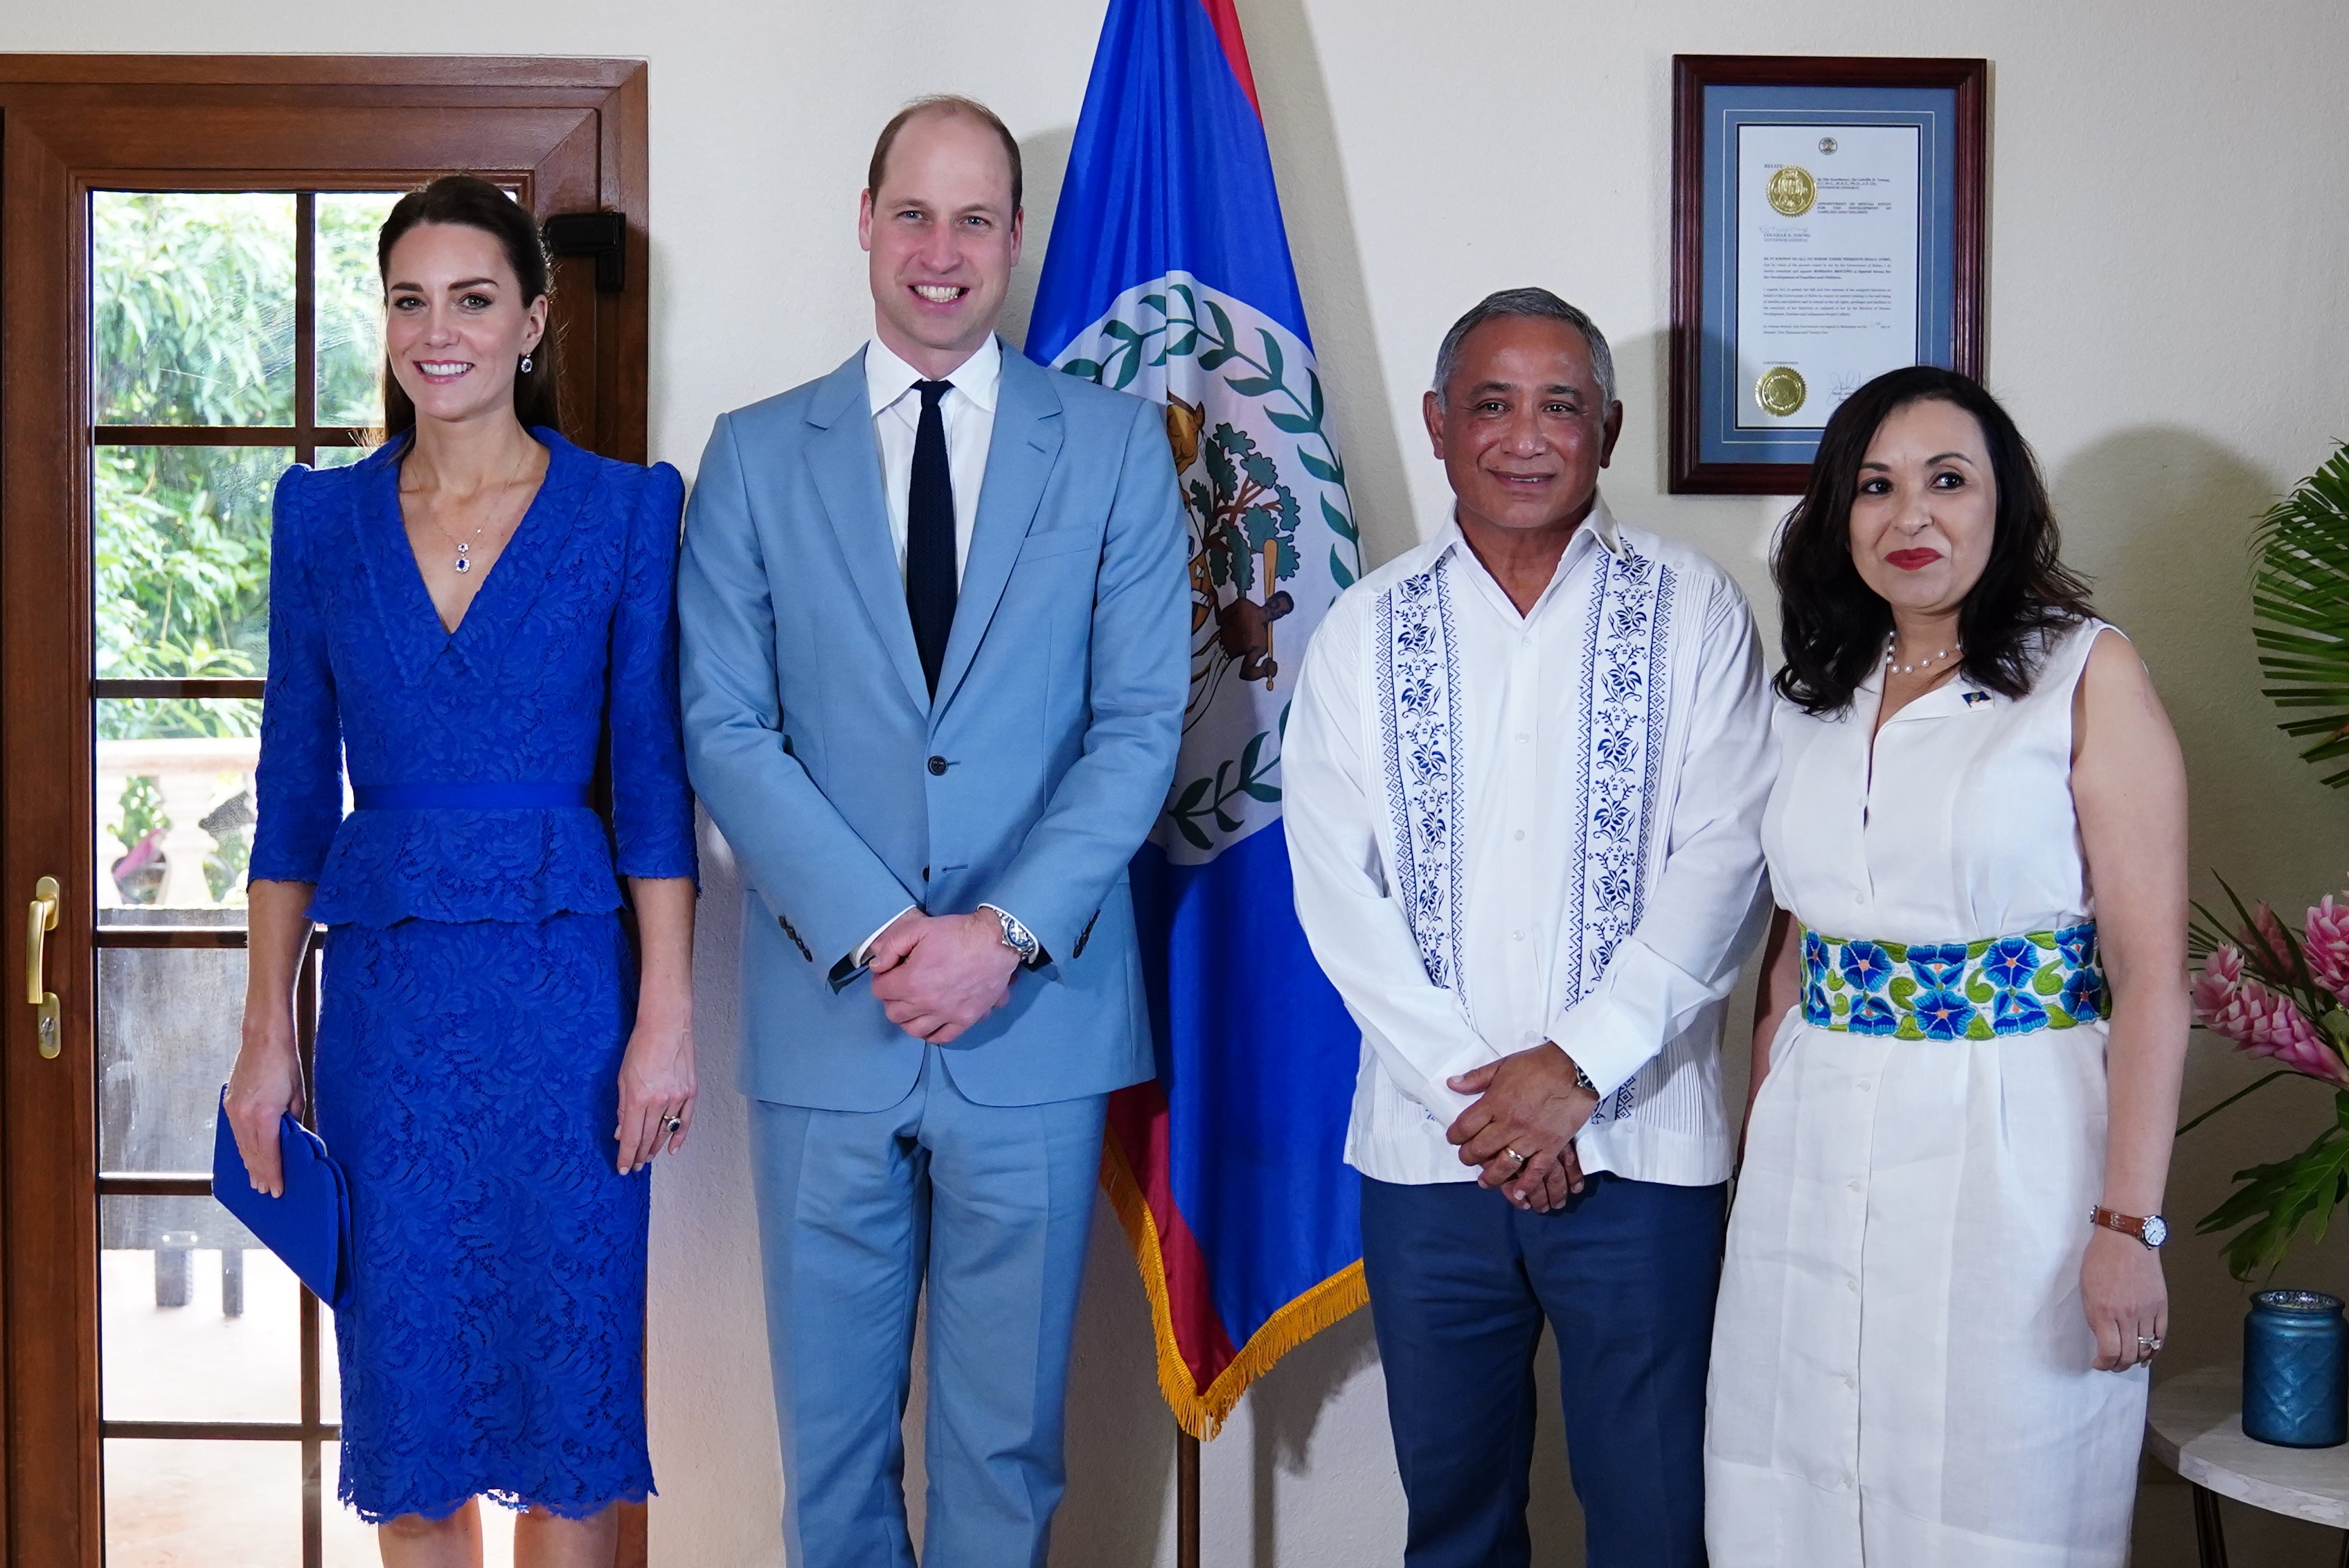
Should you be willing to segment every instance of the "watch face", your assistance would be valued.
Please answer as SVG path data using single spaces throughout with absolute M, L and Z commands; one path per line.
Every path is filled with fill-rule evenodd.
M 2142 1227 L 2142 1240 L 2149 1248 L 2159 1248 L 2165 1243 L 2168 1233 L 2166 1220 L 2158 1214 L 2146 1219 Z

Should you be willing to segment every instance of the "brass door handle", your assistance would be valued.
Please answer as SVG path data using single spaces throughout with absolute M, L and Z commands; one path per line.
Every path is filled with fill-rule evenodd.
M 39 1053 L 45 1058 L 56 1058 L 62 1048 L 59 997 L 45 986 L 46 934 L 58 925 L 60 889 L 56 877 L 46 876 L 38 878 L 28 911 L 27 938 L 27 1002 L 38 1009 L 37 1039 Z

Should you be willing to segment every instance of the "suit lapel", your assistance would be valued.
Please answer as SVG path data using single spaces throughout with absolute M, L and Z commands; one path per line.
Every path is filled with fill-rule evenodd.
M 969 551 L 965 562 L 953 625 L 939 678 L 937 711 L 950 701 L 980 646 L 1039 507 L 1062 441 L 1061 404 L 1053 382 L 1056 373 L 1040 368 L 1007 345 L 1003 347 L 996 416 Z
M 867 399 L 861 349 L 830 376 L 811 404 L 808 421 L 819 429 L 807 446 L 810 468 L 854 583 L 863 599 L 876 633 L 918 711 L 928 711 L 931 701 L 914 637 L 890 530 L 879 455 Z

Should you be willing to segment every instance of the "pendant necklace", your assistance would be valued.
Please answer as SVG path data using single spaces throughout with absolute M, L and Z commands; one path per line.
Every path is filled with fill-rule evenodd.
M 1929 657 L 1917 659 L 1905 665 L 1893 662 L 1897 643 L 1897 633 L 1888 639 L 1885 659 L 1889 672 L 1895 675 L 1907 675 L 1929 670 L 1953 657 L 1962 657 L 1963 649 L 1961 644 L 1954 648 L 1945 648 Z
M 469 574 L 471 568 L 470 555 L 471 544 L 479 539 L 483 529 L 479 524 L 472 530 L 472 540 L 459 540 L 440 521 L 436 515 L 433 519 L 434 527 L 455 547 L 456 555 L 451 569 L 460 576 Z M 526 452 L 508 484 L 518 483 L 529 462 L 529 455 Z

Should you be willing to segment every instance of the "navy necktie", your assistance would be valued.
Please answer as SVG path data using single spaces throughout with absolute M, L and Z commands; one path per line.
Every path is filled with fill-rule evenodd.
M 940 402 L 952 382 L 923 379 L 914 384 L 922 400 L 908 492 L 905 593 L 919 657 L 931 695 L 935 698 L 956 607 L 957 585 L 955 504 Z

